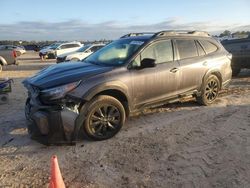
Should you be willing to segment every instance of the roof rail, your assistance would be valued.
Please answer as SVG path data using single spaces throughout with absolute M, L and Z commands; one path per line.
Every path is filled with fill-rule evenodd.
M 163 36 L 171 36 L 186 35 L 200 36 L 204 36 L 208 37 L 210 36 L 207 32 L 201 31 L 197 31 L 181 30 L 168 30 L 166 31 L 162 31 L 155 33 L 154 37 Z
M 156 33 L 152 32 L 144 32 L 140 33 L 130 33 L 125 35 L 119 38 L 123 38 L 137 36 L 149 35 L 153 35 Z

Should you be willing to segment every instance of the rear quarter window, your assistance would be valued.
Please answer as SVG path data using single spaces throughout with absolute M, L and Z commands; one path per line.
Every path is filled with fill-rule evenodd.
M 199 40 L 199 41 L 203 47 L 207 54 L 213 53 L 214 52 L 218 50 L 218 47 L 214 44 L 208 41 L 204 40 Z
M 206 55 L 206 54 L 204 50 L 199 42 L 196 42 L 197 49 L 199 54 L 199 56 L 203 56 Z

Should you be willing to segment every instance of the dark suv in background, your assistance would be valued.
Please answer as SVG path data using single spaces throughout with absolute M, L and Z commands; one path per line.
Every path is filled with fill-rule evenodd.
M 230 40 L 226 40 L 222 41 L 222 44 L 225 48 L 227 50 L 233 55 L 231 64 L 232 68 L 233 76 L 237 76 L 240 73 L 241 69 L 245 68 L 250 69 L 250 34 L 248 38 Z
M 176 101 L 187 96 L 195 96 L 198 102 L 205 105 L 209 105 L 214 102 L 220 89 L 225 86 L 230 82 L 232 74 L 231 65 L 231 56 L 218 41 L 205 32 L 191 31 L 163 31 L 156 33 L 133 33 L 126 35 L 102 48 L 85 59 L 81 62 L 73 63 L 65 63 L 51 66 L 43 70 L 36 75 L 25 80 L 24 84 L 28 91 L 28 98 L 26 104 L 26 116 L 29 121 L 28 130 L 33 137 L 41 135 L 48 138 L 48 142 L 55 142 L 59 139 L 66 141 L 71 141 L 76 139 L 79 132 L 84 131 L 86 135 L 95 140 L 102 140 L 107 139 L 113 136 L 120 130 L 124 123 L 127 116 L 146 107 L 159 105 L 165 103 Z

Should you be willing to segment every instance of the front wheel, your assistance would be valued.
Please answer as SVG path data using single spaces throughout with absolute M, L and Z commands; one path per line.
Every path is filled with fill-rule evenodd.
M 201 95 L 197 97 L 197 102 L 203 105 L 207 105 L 205 106 L 212 104 L 216 99 L 218 95 L 220 87 L 220 82 L 216 75 L 210 75 L 206 80 L 203 85 L 201 91 Z
M 94 140 L 103 140 L 108 139 L 112 137 L 117 134 L 124 124 L 125 122 L 125 111 L 123 106 L 120 101 L 110 96 L 102 95 L 94 98 L 90 103 L 87 109 L 86 116 L 86 118 L 84 122 L 84 128 L 85 132 L 88 136 Z

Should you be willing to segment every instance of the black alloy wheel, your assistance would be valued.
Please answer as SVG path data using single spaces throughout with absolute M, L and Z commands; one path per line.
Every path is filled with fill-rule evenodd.
M 219 91 L 221 87 L 220 81 L 219 81 L 218 77 L 214 75 L 210 75 L 206 80 L 203 85 L 201 91 L 201 95 L 197 97 L 197 102 L 203 105 L 209 105 L 213 103 L 216 99 L 219 93 Z
M 219 88 L 217 81 L 215 79 L 211 79 L 207 84 L 205 89 L 205 93 L 206 99 L 210 102 L 214 101 L 216 98 L 218 94 Z
M 125 122 L 125 111 L 123 106 L 120 101 L 110 96 L 101 95 L 93 99 L 89 106 L 88 107 L 87 115 L 84 124 L 84 129 L 88 136 L 95 140 L 104 140 L 112 137 L 119 132 L 119 131 Z

